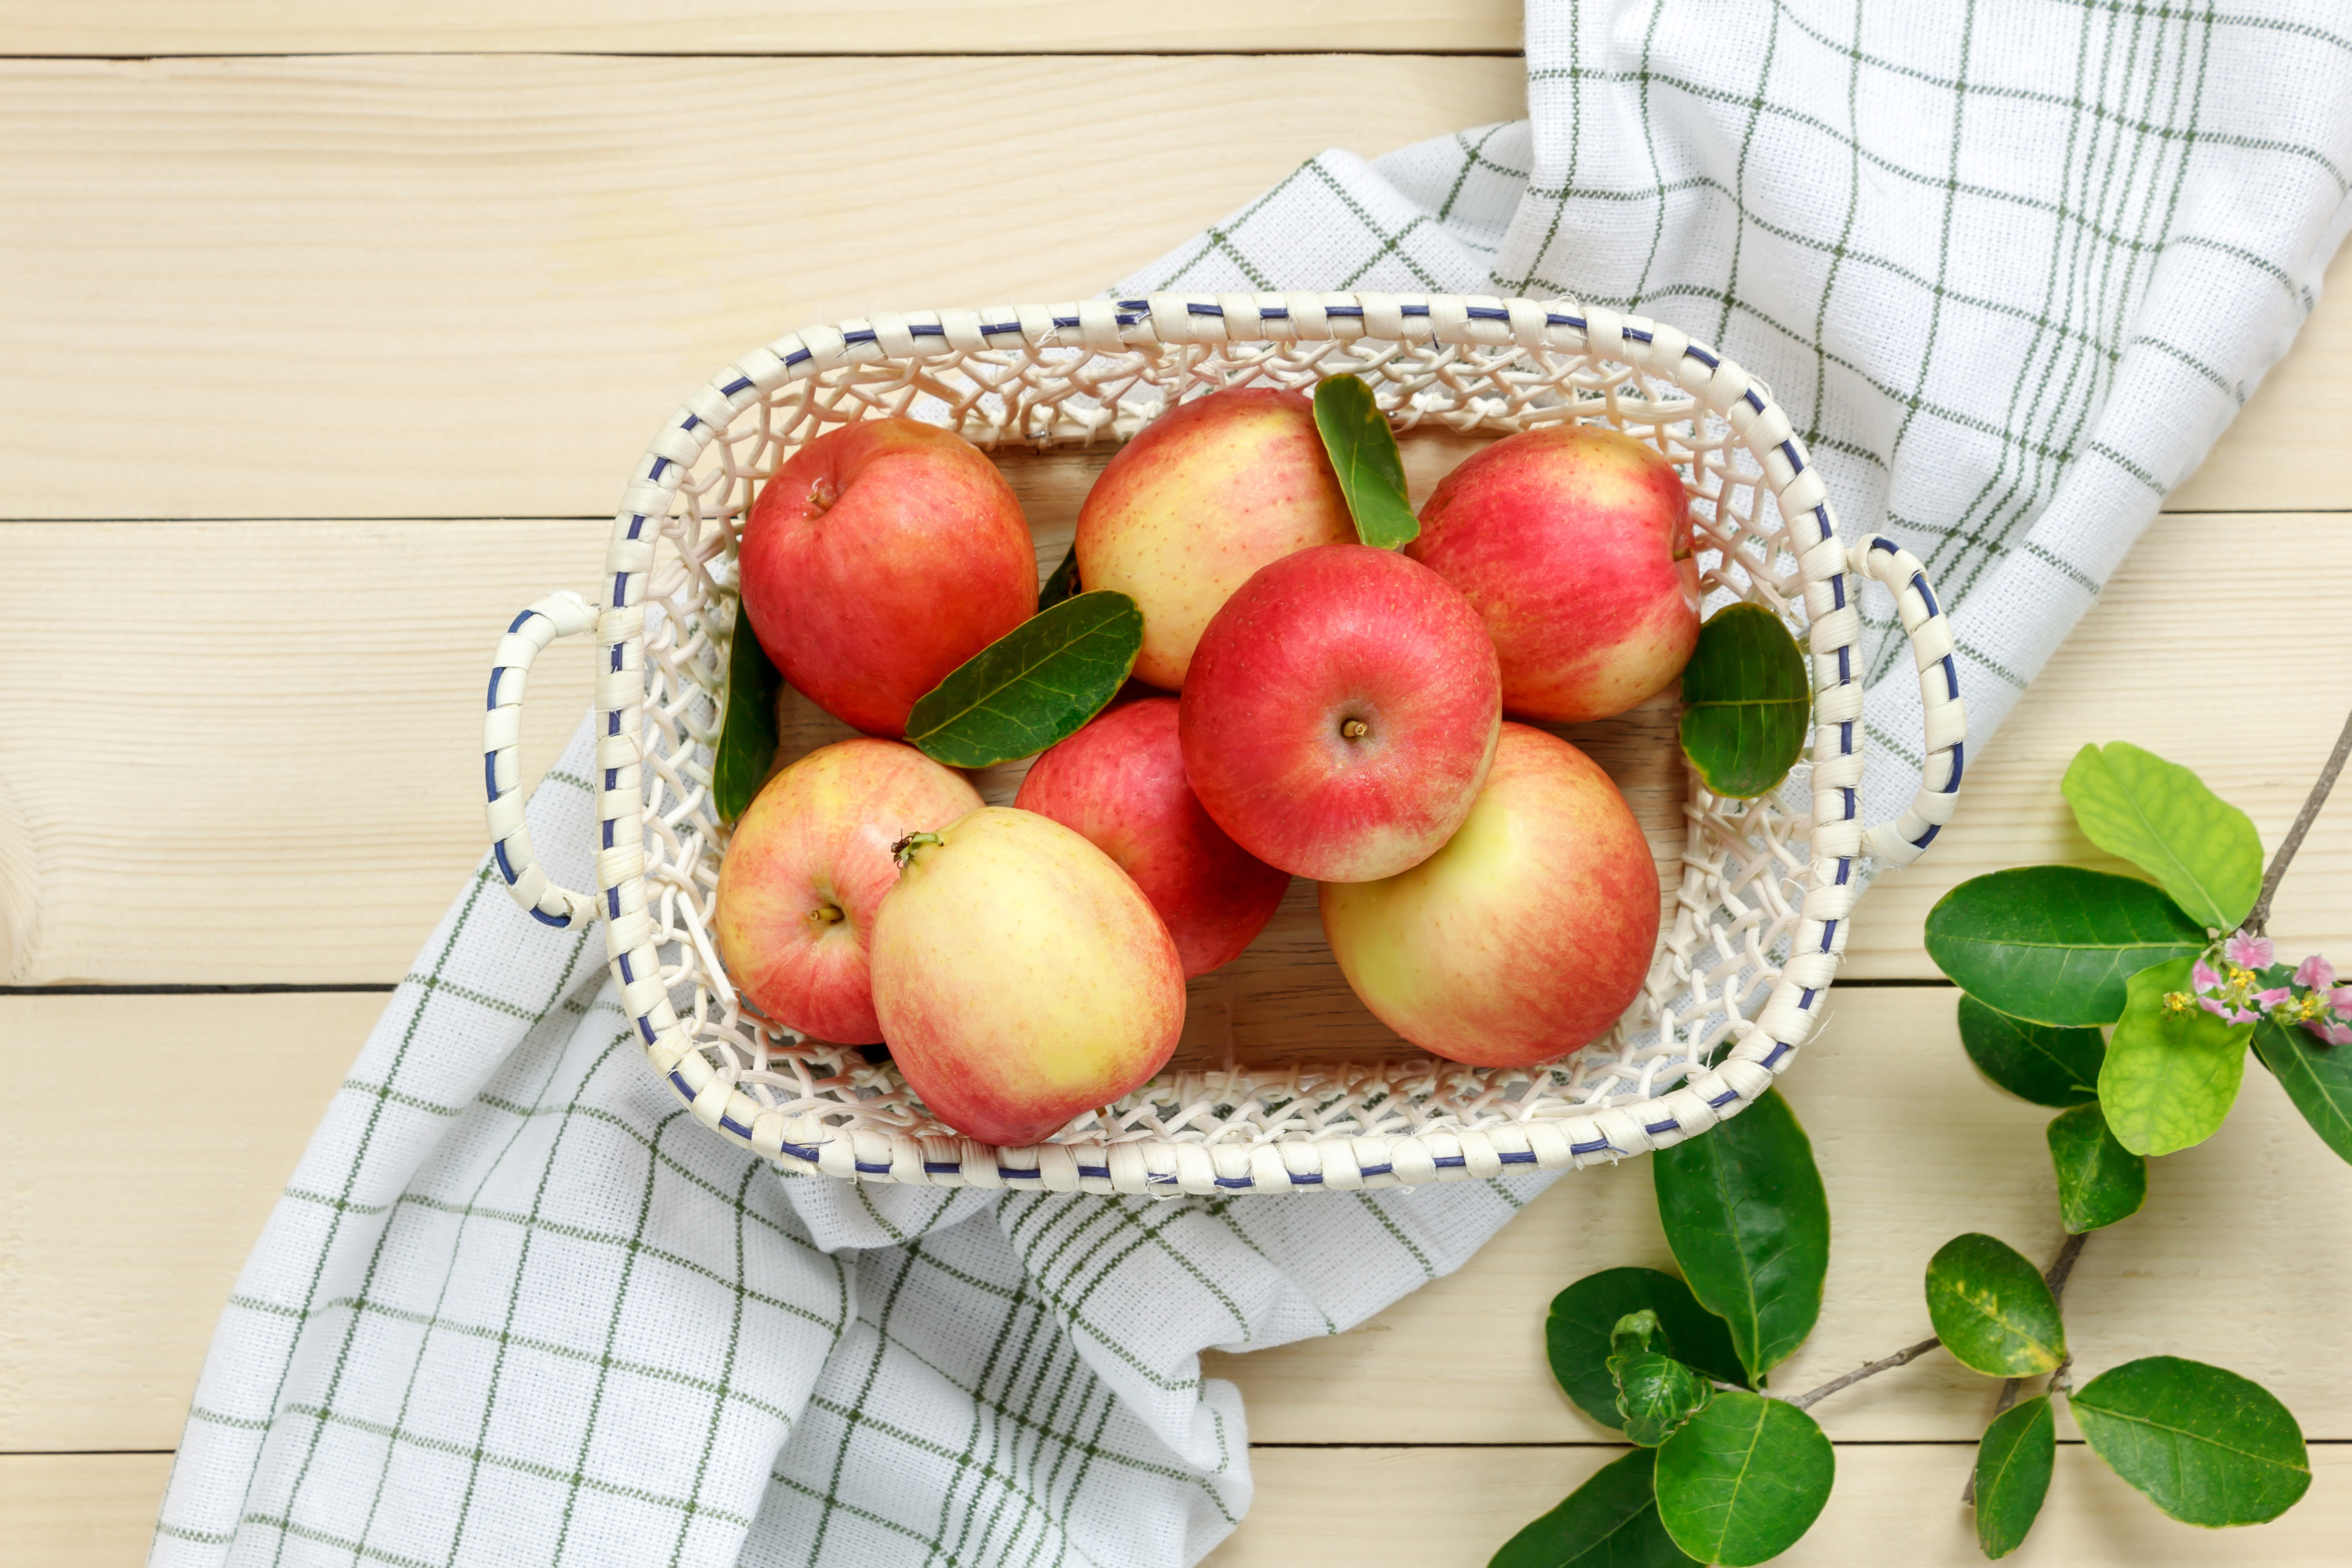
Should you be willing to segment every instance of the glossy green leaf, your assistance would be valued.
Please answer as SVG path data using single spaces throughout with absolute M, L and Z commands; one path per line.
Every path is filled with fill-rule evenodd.
M 1724 1321 L 1700 1307 L 1687 1285 L 1671 1274 L 1643 1268 L 1622 1267 L 1585 1276 L 1554 1297 L 1545 1327 L 1550 1369 L 1565 1393 L 1591 1419 L 1613 1429 L 1621 1426 L 1614 1380 L 1607 1365 L 1614 1326 L 1626 1315 L 1648 1309 L 1661 1325 L 1650 1345 L 1719 1381 L 1743 1383 L 1748 1380 Z
M 1628 1438 L 1640 1446 L 1656 1447 L 1708 1402 L 1714 1390 L 1703 1376 L 1675 1358 L 1650 1347 L 1661 1328 L 1655 1312 L 1646 1309 L 1621 1319 L 1612 1336 L 1612 1350 L 1607 1364 L 1616 1388 L 1616 1408 Z
M 2064 1027 L 2111 1024 L 2124 1013 L 2126 977 L 2154 963 L 2202 952 L 2207 934 L 2158 889 L 2138 879 L 2063 866 L 2017 868 L 1969 879 L 1945 895 L 1927 918 L 1925 938 L 1928 954 L 1945 973 L 1990 1007 L 2017 1018 Z
M 914 704 L 905 738 L 935 760 L 958 768 L 982 768 L 1039 752 L 1075 732 L 1106 706 L 1128 677 L 1140 647 L 1143 622 L 1136 601 L 1123 593 L 1105 590 L 1078 594 L 1038 614 L 968 660 Z
M 1958 1013 L 1959 1031 L 1964 1048 L 1978 1069 L 1998 1087 L 2032 1103 L 2062 1109 L 2095 1101 L 2097 1072 L 2106 1048 L 2099 1029 L 2058 1027 L 2009 1016 L 1965 992 L 1959 995 Z
M 2073 1108 L 2052 1120 L 2046 1130 L 2046 1138 L 2056 1176 L 2063 1224 L 2069 1233 L 2079 1234 L 2111 1225 L 2138 1211 L 2145 1200 L 2147 1189 L 2146 1160 L 2123 1147 L 2113 1135 L 2097 1103 Z
M 2275 1076 L 2295 1107 L 2326 1145 L 2347 1162 L 2352 1162 L 2352 1047 L 2325 1045 L 2301 1027 L 2285 1027 L 2267 1019 L 2256 1026 L 2252 1045 L 2263 1065 Z
M 1421 524 L 1410 506 L 1401 454 L 1395 437 L 1370 386 L 1354 374 L 1342 374 L 1319 382 L 1313 395 L 1316 424 L 1362 543 L 1377 548 L 1396 549 L 1418 537 Z
M 781 674 L 760 646 L 748 618 L 739 607 L 730 649 L 728 682 L 720 733 L 713 761 L 713 803 L 721 820 L 735 821 L 747 810 L 768 777 L 780 743 L 777 701 L 783 683 Z
M 1737 1568 L 1766 1562 L 1793 1545 L 1817 1519 L 1832 1490 L 1836 1463 L 1832 1445 L 1811 1416 L 1786 1402 L 1744 1392 L 1723 1393 L 1666 1440 L 1657 1452 L 1654 1484 L 1660 1519 L 1677 1545 L 1698 1561 Z
M 1801 756 L 1806 742 L 1812 694 L 1805 657 L 1780 617 L 1762 605 L 1742 602 L 1725 606 L 1703 624 L 1696 648 L 1682 673 L 1681 748 L 1709 790 L 1725 797 L 1755 798 L 1780 784 Z
M 2247 814 L 2215 796 L 2193 773 L 2135 746 L 2116 742 L 2105 748 L 2086 744 L 2070 764 L 2060 786 L 2084 832 L 2099 847 L 2132 862 L 2152 877 L 2190 918 L 2220 931 L 2232 931 L 2243 921 L 2258 895 L 2264 868 L 2261 841 Z
M 2054 1466 L 2054 1423 L 2050 1398 L 2045 1394 L 2030 1397 L 1994 1419 L 1981 1436 L 1975 1469 L 1976 1527 L 1980 1548 L 1989 1559 L 2003 1557 L 2021 1543 L 2043 1504 Z
M 2070 1406 L 2092 1452 L 2169 1516 L 2192 1524 L 2215 1527 L 2261 1523 L 2277 1517 L 2302 1497 L 2311 1483 L 2309 1461 L 2301 1429 L 2287 1407 L 2261 1385 L 2222 1368 L 2171 1356 L 2153 1356 L 2126 1363 L 2100 1375 L 2071 1395 Z
M 1725 1321 L 1750 1386 L 1802 1343 L 1818 1318 L 1827 1266 L 1830 1226 L 1825 1193 L 1808 1137 L 1778 1090 L 1769 1090 L 1751 1106 L 1710 1131 L 1653 1154 L 1654 1185 L 1666 1237 L 1697 1301 Z
M 1489 1568 L 1678 1568 L 1693 1561 L 1668 1537 L 1658 1517 L 1654 1489 L 1654 1451 L 1638 1447 L 1597 1471 L 1559 1505 L 1521 1530 L 1490 1559 Z
M 1042 612 L 1075 595 L 1080 591 L 1077 566 L 1077 552 L 1075 540 L 1061 563 L 1041 586 L 1036 607 Z
M 2053 1372 L 2065 1358 L 2065 1341 L 2058 1306 L 2039 1268 L 2013 1248 L 1991 1236 L 1970 1232 L 1953 1238 L 1936 1252 L 1926 1271 L 1926 1299 L 1932 1325 L 1947 1349 L 1964 1364 L 1989 1376 L 2021 1377 Z
M 2176 1015 L 2165 1009 L 2166 994 L 2189 989 L 2194 960 L 2183 957 L 2130 976 L 2127 1005 L 2113 1034 L 2099 1078 L 2100 1103 L 2108 1128 L 2123 1148 L 2143 1156 L 2170 1153 L 2202 1142 L 2219 1129 L 2235 1100 L 2242 1082 L 2252 1025 L 2232 1025 L 2198 1006 Z

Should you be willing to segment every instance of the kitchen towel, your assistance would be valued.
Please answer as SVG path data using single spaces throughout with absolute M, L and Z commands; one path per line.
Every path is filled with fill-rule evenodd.
M 1541 1175 L 1393 1193 L 1164 1201 L 869 1187 L 778 1173 L 701 1130 L 646 1069 L 602 973 L 600 942 L 529 921 L 485 869 L 466 887 L 362 1052 L 239 1280 L 207 1360 L 156 1533 L 157 1564 L 817 1564 L 1176 1566 L 1209 1552 L 1249 1506 L 1246 1423 L 1232 1385 L 1202 1378 L 1197 1353 L 1339 1331 L 1459 1263 L 1547 1184 Z M 1670 320 L 1762 376 L 1798 425 L 1849 534 L 1889 531 L 1927 560 L 1954 615 L 1975 739 L 1981 742 L 2301 325 L 2352 209 L 2352 31 L 2331 5 L 2001 0 L 1895 5 L 1532 2 L 1527 40 L 1528 116 L 1365 160 L 1329 152 L 1118 290 L 1346 289 L 1567 297 Z M 1883 813 L 1906 800 L 1918 763 L 1916 702 L 1888 606 L 1874 604 L 1871 801 Z M 558 879 L 586 884 L 592 810 L 583 734 L 533 797 L 530 829 Z

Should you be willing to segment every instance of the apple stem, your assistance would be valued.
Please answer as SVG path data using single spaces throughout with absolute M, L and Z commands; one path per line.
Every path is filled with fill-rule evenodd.
M 821 924 L 828 924 L 839 922 L 845 918 L 844 913 L 837 906 L 827 904 L 813 910 L 808 918 L 814 922 Z
M 1359 719 L 1350 719 L 1344 721 L 1340 728 L 1342 737 L 1350 740 L 1360 739 L 1368 732 L 1369 727 L 1366 722 Z
M 892 845 L 892 853 L 895 863 L 902 869 L 908 864 L 915 847 L 924 845 L 940 845 L 942 841 L 936 833 L 918 832 L 902 837 Z

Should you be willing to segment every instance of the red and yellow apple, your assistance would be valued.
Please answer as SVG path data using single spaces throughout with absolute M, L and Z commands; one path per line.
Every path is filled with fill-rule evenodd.
M 1265 388 L 1223 390 L 1177 406 L 1149 425 L 1111 459 L 1084 501 L 1075 533 L 1079 581 L 1086 590 L 1115 589 L 1135 597 L 1144 617 L 1143 644 L 1133 671 L 1138 679 L 1169 691 L 1181 689 L 1202 632 L 1233 592 L 1263 565 L 1297 550 L 1355 539 L 1351 518 L 1318 434 L 1310 400 L 1303 394 Z
M 892 417 L 854 423 L 825 433 L 797 451 L 760 490 L 743 531 L 739 552 L 742 605 L 761 647 L 790 683 L 828 712 L 870 735 L 901 736 L 912 704 L 955 668 L 1034 613 L 1037 593 L 1035 550 L 1010 484 L 984 455 L 955 433 L 915 420 Z
M 909 844 L 898 883 L 884 899 L 872 935 L 874 1002 L 894 1063 L 930 1111 L 967 1136 L 1002 1146 L 1040 1142 L 1089 1108 L 1106 1105 L 1144 1083 L 1168 1061 L 1182 1030 L 1186 994 L 1177 946 L 1144 894 L 1110 858 L 1075 831 L 1034 812 L 984 806 Z
M 1435 574 L 1392 552 L 1339 543 L 1291 553 L 1262 568 L 1235 591 L 1202 634 L 1180 704 L 1180 739 L 1187 777 L 1207 814 L 1244 849 L 1276 868 L 1321 881 L 1368 881 L 1395 875 L 1437 850 L 1463 821 L 1485 780 L 1497 740 L 1500 696 L 1496 653 L 1475 609 Z
M 1441 849 L 1402 874 L 1377 881 L 1324 885 L 1318 892 L 1327 940 L 1350 985 L 1373 1014 L 1407 1040 L 1444 1058 L 1482 1068 L 1522 1068 L 1567 1055 L 1606 1031 L 1639 996 L 1652 963 L 1660 921 L 1660 887 L 1654 858 L 1632 811 L 1607 774 L 1575 747 L 1539 730 L 1506 722 L 1492 768 L 1465 822 Z
M 1504 709 L 1514 715 L 1551 721 L 1581 721 L 1625 712 L 1674 682 L 1691 655 L 1699 631 L 1699 585 L 1685 489 L 1676 468 L 1653 447 L 1616 432 L 1583 424 L 1529 430 L 1493 443 L 1447 475 L 1421 510 L 1422 532 L 1405 550 L 1459 590 L 1476 607 L 1499 653 Z
M 769 781 L 735 826 L 721 866 L 713 914 L 713 937 L 728 975 L 765 1016 L 793 1029 L 833 1043 L 863 1045 L 884 1039 L 872 1000 L 868 952 L 876 914 L 898 876 L 890 847 L 904 834 L 938 828 L 978 808 L 982 798 L 963 777 L 901 742 L 860 738 L 823 747 L 799 759 Z
M 1022 784 L 1013 805 L 1061 822 L 1103 850 L 1135 881 L 1170 930 L 1187 978 L 1212 971 L 1236 957 L 1267 923 L 1288 887 L 1290 876 L 1244 851 L 1204 811 L 1186 779 L 1179 739 L 1179 702 L 1171 698 L 1152 697 L 1112 708 L 1037 758 Z

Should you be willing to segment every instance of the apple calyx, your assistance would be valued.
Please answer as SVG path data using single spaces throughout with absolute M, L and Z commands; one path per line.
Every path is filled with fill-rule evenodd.
M 1342 738 L 1352 741 L 1360 739 L 1369 733 L 1369 726 L 1366 721 L 1356 718 L 1350 718 L 1344 721 L 1339 728 Z
M 892 853 L 895 863 L 903 870 L 908 864 L 915 847 L 925 845 L 939 846 L 942 841 L 937 834 L 927 832 L 917 832 L 901 837 L 892 845 Z
M 820 515 L 829 510 L 839 499 L 839 490 L 829 476 L 821 476 L 812 483 L 808 495 L 808 503 L 814 512 Z
M 813 924 L 826 925 L 839 922 L 845 919 L 844 911 L 835 905 L 828 903 L 812 910 L 807 918 Z

